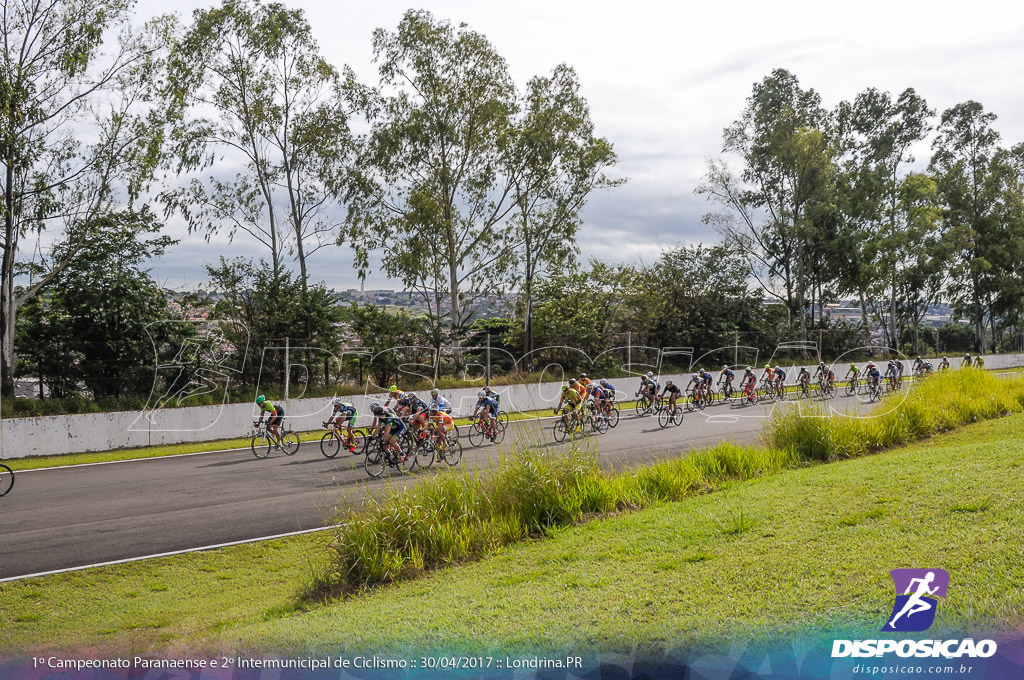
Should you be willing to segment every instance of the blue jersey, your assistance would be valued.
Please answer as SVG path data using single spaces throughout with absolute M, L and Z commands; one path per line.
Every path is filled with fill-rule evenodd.
M 483 397 L 478 400 L 477 405 L 478 408 L 483 407 L 487 409 L 493 413 L 497 410 L 498 405 L 496 400 L 490 397 Z
M 776 376 L 779 381 L 782 382 L 785 380 L 786 376 L 785 372 L 780 368 L 776 368 L 775 371 Z

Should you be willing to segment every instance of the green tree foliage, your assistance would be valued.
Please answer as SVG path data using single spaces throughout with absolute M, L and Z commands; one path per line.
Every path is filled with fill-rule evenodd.
M 340 94 L 339 74 L 321 55 L 303 11 L 257 0 L 225 0 L 219 7 L 195 11 L 192 27 L 175 43 L 169 89 L 177 122 L 173 161 L 178 172 L 204 171 L 222 158 L 234 159 L 242 167 L 232 179 L 214 174 L 204 179 L 194 177 L 188 186 L 168 190 L 162 197 L 169 210 L 180 210 L 192 229 L 210 234 L 225 230 L 232 239 L 240 230 L 268 249 L 273 275 L 283 276 L 286 254 L 293 253 L 298 261 L 301 292 L 304 297 L 308 286 L 307 257 L 334 241 L 339 225 L 333 214 L 353 144 Z
M 331 293 L 321 284 L 309 286 L 303 300 L 303 287 L 299 278 L 288 272 L 275 274 L 274 266 L 266 261 L 252 262 L 239 258 L 229 261 L 222 257 L 217 266 L 207 266 L 212 291 L 218 296 L 211 318 L 232 322 L 225 327 L 225 336 L 237 349 L 251 347 L 252 351 L 242 369 L 241 378 L 245 384 L 278 386 L 284 383 L 285 339 L 289 347 L 290 381 L 296 385 L 326 382 L 324 367 L 339 350 L 339 334 L 337 325 L 341 320 L 341 312 Z
M 154 386 L 155 366 L 151 331 L 171 316 L 165 294 L 141 267 L 147 259 L 160 255 L 173 241 L 166 236 L 145 238 L 145 234 L 156 235 L 162 227 L 146 209 L 139 212 L 126 211 L 105 216 L 93 228 L 96 238 L 76 249 L 77 256 L 57 276 L 55 285 L 29 307 L 31 311 L 18 331 L 25 351 L 20 355 L 26 376 L 37 376 L 54 397 L 74 396 L 83 387 L 96 399 L 148 394 Z
M 104 216 L 138 197 L 151 181 L 160 156 L 163 128 L 156 85 L 161 77 L 169 20 L 160 17 L 139 30 L 131 26 L 131 0 L 12 0 L 3 4 L 0 32 L 4 48 L 0 63 L 0 212 L 4 222 L 0 240 L 0 368 L 4 395 L 13 391 L 14 332 L 18 309 L 57 277 L 97 235 L 93 230 Z M 59 244 L 62 257 L 27 257 L 19 245 L 24 236 L 44 231 Z M 15 276 L 27 270 L 31 281 L 15 292 Z
M 408 376 L 423 377 L 429 379 L 436 378 L 435 355 L 427 341 L 427 331 L 424 319 L 415 317 L 403 310 L 393 312 L 375 305 L 359 305 L 354 303 L 342 311 L 342 319 L 370 354 L 350 361 L 356 363 L 360 371 L 373 381 L 375 389 L 384 389 Z M 355 368 L 350 364 L 349 371 Z
M 930 168 L 934 175 L 943 209 L 944 225 L 943 242 L 950 254 L 949 284 L 948 291 L 958 313 L 970 319 L 975 331 L 975 352 L 987 352 L 986 321 L 990 326 L 994 338 L 998 336 L 997 320 L 1000 313 L 1018 318 L 1022 307 L 1017 274 L 1022 268 L 1022 250 L 1020 243 L 1024 236 L 1024 213 L 1021 196 L 1022 178 L 1021 149 L 1009 150 L 997 146 L 1001 136 L 992 126 L 996 118 L 995 114 L 986 112 L 979 102 L 967 101 L 943 111 Z

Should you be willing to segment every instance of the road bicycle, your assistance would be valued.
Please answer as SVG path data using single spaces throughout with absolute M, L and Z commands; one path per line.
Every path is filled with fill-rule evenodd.
M 298 451 L 300 444 L 299 436 L 294 432 L 286 429 L 281 425 L 281 439 L 279 440 L 268 430 L 267 423 L 254 422 L 253 426 L 257 431 L 252 435 L 250 446 L 253 454 L 258 458 L 267 458 L 273 448 L 279 448 L 287 455 L 293 455 Z
M 693 389 L 689 390 L 685 401 L 687 410 L 691 411 L 704 409 L 706 404 L 705 398 L 703 394 L 703 389 L 699 387 L 694 387 Z M 662 415 L 659 412 L 659 417 Z
M 481 413 L 477 418 L 475 422 L 471 424 L 468 435 L 469 443 L 475 447 L 480 446 L 487 440 L 489 440 L 496 444 L 500 443 L 503 439 L 505 431 L 505 426 L 501 420 L 497 419 L 492 423 L 489 419 L 485 418 L 485 414 Z
M 667 427 L 670 423 L 677 426 L 681 424 L 683 419 L 683 410 L 680 405 L 670 403 L 667 407 L 660 412 L 658 416 L 659 425 L 663 428 Z
M 867 382 L 867 392 L 870 402 L 879 401 L 882 397 L 882 388 L 881 381 L 874 381 L 869 379 Z
M 390 446 L 385 442 L 383 432 L 379 432 L 368 444 L 364 463 L 364 468 L 371 477 L 380 477 L 387 468 L 393 468 L 405 473 L 411 473 L 417 464 L 417 457 L 414 452 L 409 449 L 410 440 L 407 436 L 397 437 L 395 447 Z
M 722 383 L 721 381 L 718 383 L 719 387 L 719 394 L 722 401 L 732 404 L 734 398 L 738 393 L 737 389 L 733 387 L 731 381 Z
M 858 378 L 854 377 L 849 379 L 845 388 L 845 395 L 850 396 L 856 395 L 860 387 L 860 382 Z
M 816 391 L 821 397 L 823 399 L 828 399 L 833 398 L 836 394 L 836 389 L 834 384 L 830 381 L 827 378 L 823 373 L 819 377 L 815 387 Z
M 798 383 L 797 394 L 798 398 L 803 399 L 810 398 L 811 394 L 811 390 L 810 381 L 806 379 L 801 379 Z
M 365 455 L 368 440 L 366 432 L 361 429 L 354 429 L 351 439 L 343 427 L 332 427 L 325 422 L 322 426 L 331 428 L 321 437 L 320 446 L 322 454 L 327 458 L 334 458 L 343 449 L 355 449 L 351 452 L 355 455 Z
M 590 415 L 580 411 L 573 412 L 564 412 L 555 422 L 552 427 L 553 438 L 557 442 L 561 442 L 568 438 L 573 439 L 584 436 L 587 430 L 594 429 L 593 420 Z
M 6 464 L 0 463 L 0 497 L 4 496 L 12 489 L 14 482 L 14 471 L 8 466 Z
M 434 459 L 445 463 L 450 467 L 455 467 L 461 461 L 463 454 L 463 450 L 457 428 L 453 430 L 441 433 L 435 431 L 430 434 L 427 441 L 427 445 L 432 447 L 435 454 Z
M 636 413 L 642 416 L 649 414 L 653 409 L 654 405 L 654 401 L 650 395 L 646 393 L 641 394 L 639 391 L 636 395 L 638 398 L 634 406 Z
M 587 402 L 587 409 L 593 420 L 596 429 L 602 433 L 616 426 L 619 420 L 619 412 L 614 402 L 608 401 L 600 406 L 592 399 Z
M 756 404 L 759 398 L 757 389 L 754 384 L 749 382 L 743 384 L 739 392 L 738 401 L 742 404 Z

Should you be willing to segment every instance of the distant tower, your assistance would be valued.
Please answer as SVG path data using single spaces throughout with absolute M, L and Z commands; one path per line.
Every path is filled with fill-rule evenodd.
M 360 279 L 360 292 L 361 294 L 365 292 L 365 279 Z

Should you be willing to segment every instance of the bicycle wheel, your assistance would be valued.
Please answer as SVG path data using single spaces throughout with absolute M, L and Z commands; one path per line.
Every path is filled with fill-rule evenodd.
M 658 423 L 661 428 L 665 428 L 669 423 L 671 416 L 670 411 L 671 410 L 667 409 L 658 414 Z
M 333 430 L 332 430 L 325 433 L 322 437 L 320 443 L 320 448 L 323 455 L 327 458 L 334 458 L 341 449 L 341 442 L 340 438 L 336 436 Z
M 359 430 L 355 430 L 353 436 L 351 444 L 353 449 L 352 454 L 355 455 L 365 455 L 367 448 L 368 438 L 365 432 Z
M 4 496 L 12 489 L 14 482 L 14 474 L 12 469 L 5 464 L 0 463 L 0 497 Z
M 398 465 L 399 469 L 405 473 L 410 473 L 414 470 L 418 463 L 418 453 L 411 438 L 408 434 L 398 440 L 399 451 L 395 454 L 399 456 Z
M 369 475 L 373 477 L 380 477 L 387 466 L 387 460 L 386 455 L 382 448 L 380 440 L 373 441 L 373 444 L 368 447 L 366 456 L 364 460 L 364 468 Z
M 497 444 L 501 443 L 504 437 L 505 433 L 505 426 L 500 419 L 495 422 L 495 431 L 493 440 L 493 443 Z
M 853 396 L 856 392 L 856 385 L 852 379 L 848 381 L 846 388 L 846 396 Z
M 416 466 L 426 469 L 433 465 L 435 458 L 435 446 L 433 441 L 428 437 L 417 441 L 415 450 L 416 456 Z
M 266 458 L 269 456 L 273 442 L 271 438 L 264 432 L 253 435 L 250 446 L 253 454 L 258 458 Z
M 458 436 L 453 433 L 449 433 L 447 437 L 447 448 L 444 452 L 443 460 L 451 467 L 455 467 L 461 461 L 463 454 L 463 449 Z
M 563 442 L 568 434 L 568 429 L 564 417 L 557 420 L 552 427 L 552 433 L 555 442 Z
M 617 407 L 613 402 L 607 416 L 610 429 L 611 428 L 615 428 L 618 424 L 620 415 Z
M 592 419 L 593 425 L 595 430 L 600 434 L 607 432 L 609 428 L 609 424 L 607 418 L 601 414 L 597 416 L 593 416 Z
M 645 394 L 637 400 L 635 404 L 635 410 L 638 415 L 647 415 L 651 408 L 651 402 L 649 398 Z
M 509 420 L 508 414 L 504 411 L 498 411 L 497 416 L 497 420 L 502 423 L 503 427 L 507 427 Z
M 299 437 L 295 432 L 289 431 L 282 431 L 281 446 L 284 453 L 290 456 L 295 454 L 298 450 L 301 443 Z
M 477 447 L 481 446 L 486 441 L 486 437 L 481 423 L 478 421 L 471 425 L 468 436 L 469 441 L 472 446 Z
M 683 410 L 677 407 L 674 411 L 671 412 L 670 421 L 676 426 L 682 425 L 683 417 Z
M 784 401 L 786 398 L 786 386 L 782 385 L 775 388 L 776 393 L 779 399 Z

